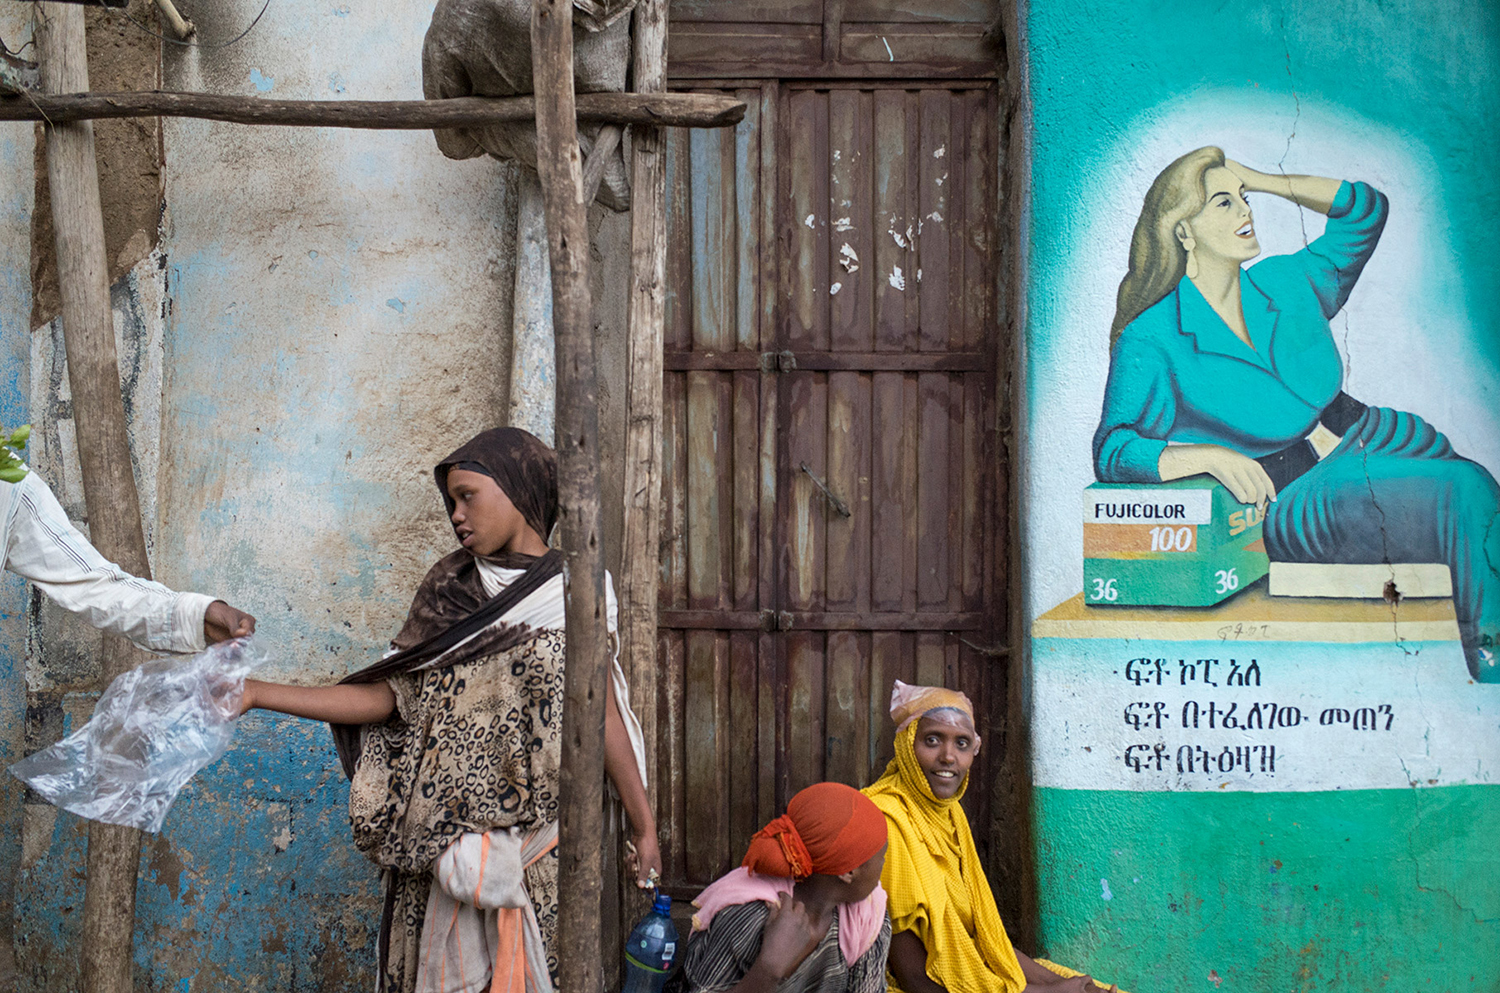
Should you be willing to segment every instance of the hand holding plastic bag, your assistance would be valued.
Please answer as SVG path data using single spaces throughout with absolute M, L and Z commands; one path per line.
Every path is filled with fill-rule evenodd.
M 9 770 L 52 804 L 85 818 L 157 832 L 179 791 L 195 773 L 224 755 L 231 741 L 247 674 L 268 660 L 268 654 L 251 638 L 219 642 L 191 658 L 157 658 L 117 677 L 103 693 L 90 720 L 67 738 L 12 765 Z

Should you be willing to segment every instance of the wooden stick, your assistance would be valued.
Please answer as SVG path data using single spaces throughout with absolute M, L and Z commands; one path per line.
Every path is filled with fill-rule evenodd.
M 657 617 L 660 564 L 659 536 L 662 486 L 661 474 L 663 359 L 666 236 L 664 135 L 660 127 L 639 127 L 633 130 L 631 237 L 631 279 L 628 314 L 624 514 L 620 609 L 621 656 L 642 728 L 648 762 L 657 756 Z M 634 87 L 641 93 L 663 93 L 666 83 L 667 0 L 641 0 L 634 13 L 633 52 Z M 654 807 L 659 787 L 654 773 L 647 784 Z
M 592 204 L 598 193 L 608 162 L 617 148 L 623 136 L 623 128 L 618 125 L 606 125 L 600 129 L 595 143 L 582 167 L 584 205 Z
M 172 0 L 155 0 L 162 15 L 168 22 L 173 31 L 180 40 L 185 40 L 194 34 L 196 29 L 192 21 L 184 19 L 178 11 Z
M 130 0 L 52 0 L 55 2 L 62 4 L 82 6 L 101 6 L 111 8 L 124 8 L 128 6 Z M 23 0 L 23 2 L 30 2 L 30 0 Z
M 597 993 L 601 989 L 602 793 L 606 675 L 606 603 L 603 590 L 602 523 L 598 486 L 597 390 L 588 269 L 589 249 L 575 108 L 571 0 L 533 0 L 531 31 L 539 174 L 543 192 L 551 263 L 556 357 L 558 478 L 562 547 L 566 564 L 566 663 L 560 781 L 559 856 L 559 989 L 568 993 Z
M 101 206 L 92 125 L 81 121 L 47 128 L 47 176 L 51 194 L 63 328 L 77 442 L 92 542 L 102 554 L 129 572 L 148 578 L 150 574 L 127 435 L 110 301 Z M 84 993 L 129 993 L 132 987 L 131 950 L 141 833 L 134 829 L 90 822 L 81 943 L 78 948 Z M 83 9 L 77 6 L 42 3 L 37 38 L 43 89 L 54 92 L 88 89 Z M 137 652 L 123 638 L 105 635 L 101 660 L 105 684 L 137 662 Z
M 62 95 L 0 95 L 0 121 L 47 121 L 59 123 L 96 119 L 161 116 L 202 118 L 240 124 L 401 130 L 449 128 L 532 120 L 536 115 L 536 100 L 531 96 L 499 98 L 466 97 L 438 100 L 375 101 L 332 100 L 324 101 L 280 100 L 234 95 L 155 91 L 108 93 L 73 92 Z M 577 119 L 610 123 L 694 127 L 731 127 L 744 118 L 745 104 L 732 98 L 705 94 L 671 94 L 595 93 L 576 96 Z

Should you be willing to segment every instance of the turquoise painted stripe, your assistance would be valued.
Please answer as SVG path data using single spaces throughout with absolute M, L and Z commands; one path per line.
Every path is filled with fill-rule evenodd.
M 1314 991 L 1429 990 L 1444 993 L 1500 990 L 1500 849 L 1494 838 L 1500 815 L 1500 785 L 1422 789 L 1264 794 L 1142 793 L 1038 789 L 1034 795 L 1041 899 L 1040 953 L 1133 991 L 1178 990 L 1271 993 Z

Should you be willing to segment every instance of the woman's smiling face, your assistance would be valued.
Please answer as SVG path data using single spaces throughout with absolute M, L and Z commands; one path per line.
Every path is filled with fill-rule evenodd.
M 980 739 L 969 717 L 961 711 L 945 708 L 927 713 L 919 718 L 914 743 L 915 756 L 934 795 L 939 799 L 949 799 L 959 792 L 979 750 Z
M 1179 225 L 1179 240 L 1185 234 L 1193 240 L 1195 253 L 1201 263 L 1205 258 L 1218 257 L 1238 264 L 1254 258 L 1261 252 L 1254 230 L 1252 213 L 1240 178 L 1227 167 L 1212 167 L 1205 172 L 1204 180 L 1207 199 L 1204 206 L 1196 215 Z

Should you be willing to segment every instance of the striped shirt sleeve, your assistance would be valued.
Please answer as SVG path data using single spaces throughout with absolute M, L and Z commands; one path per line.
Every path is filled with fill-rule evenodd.
M 33 471 L 12 489 L 6 532 L 4 567 L 31 581 L 59 605 L 79 615 L 98 628 L 127 637 L 138 646 L 152 651 L 195 652 L 205 648 L 204 613 L 215 598 L 200 594 L 176 592 L 159 583 L 134 576 L 106 559 L 70 521 L 48 486 Z

